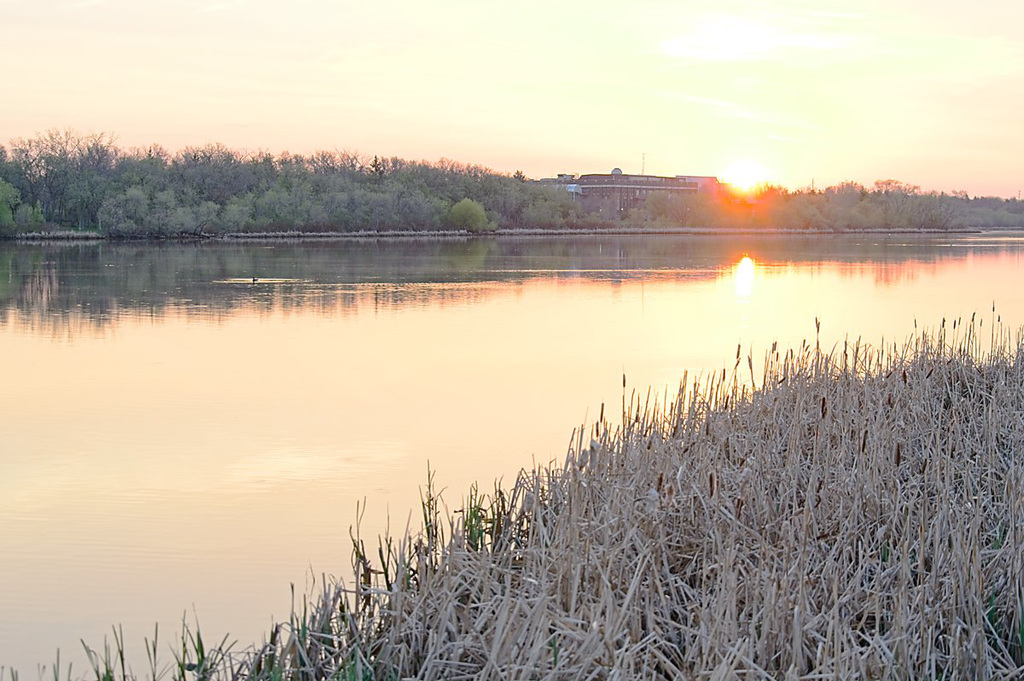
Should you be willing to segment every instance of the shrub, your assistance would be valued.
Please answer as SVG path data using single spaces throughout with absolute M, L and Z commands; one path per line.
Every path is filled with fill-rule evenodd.
M 454 229 L 465 230 L 471 232 L 478 232 L 494 230 L 497 226 L 488 220 L 485 209 L 480 203 L 468 198 L 465 198 L 452 206 L 448 214 L 448 226 Z

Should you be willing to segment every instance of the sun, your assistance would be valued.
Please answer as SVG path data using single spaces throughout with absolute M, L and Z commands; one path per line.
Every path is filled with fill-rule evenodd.
M 745 192 L 749 192 L 757 187 L 766 183 L 767 179 L 767 173 L 763 167 L 755 161 L 746 159 L 733 162 L 723 171 L 722 180 L 737 189 Z

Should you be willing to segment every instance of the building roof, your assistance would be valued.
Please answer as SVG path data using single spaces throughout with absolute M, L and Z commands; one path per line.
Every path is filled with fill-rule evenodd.
M 647 175 L 611 174 L 590 174 L 582 175 L 575 181 L 583 188 L 596 188 L 600 187 L 617 188 L 686 189 L 694 189 L 698 187 L 700 178 L 681 176 L 674 177 Z

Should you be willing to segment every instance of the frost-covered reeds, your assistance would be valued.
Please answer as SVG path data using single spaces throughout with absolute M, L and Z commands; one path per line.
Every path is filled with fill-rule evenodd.
M 173 674 L 201 679 L 590 679 L 710 678 L 951 679 L 1021 678 L 1024 668 L 1024 344 L 1002 331 L 981 336 L 974 322 L 922 334 L 902 346 L 876 350 L 852 342 L 826 352 L 810 345 L 789 353 L 770 352 L 762 373 L 749 361 L 733 373 L 686 384 L 678 399 L 662 409 L 644 400 L 625 404 L 621 425 L 602 420 L 569 451 L 565 464 L 522 473 L 512 488 L 481 496 L 473 489 L 459 511 L 447 513 L 429 487 L 424 496 L 423 532 L 370 546 L 355 537 L 355 583 L 330 586 L 259 650 L 219 657 L 216 665 L 182 659 Z

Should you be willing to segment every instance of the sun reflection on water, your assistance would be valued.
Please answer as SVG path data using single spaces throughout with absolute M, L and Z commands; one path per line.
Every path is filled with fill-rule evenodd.
M 748 256 L 744 256 L 737 264 L 734 269 L 734 280 L 736 296 L 739 301 L 749 301 L 752 295 L 755 276 L 755 262 Z

